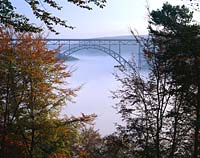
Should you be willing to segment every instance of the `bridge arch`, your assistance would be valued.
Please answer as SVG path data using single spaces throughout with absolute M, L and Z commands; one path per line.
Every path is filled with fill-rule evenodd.
M 142 56 L 141 49 L 143 46 L 139 44 L 138 43 L 136 40 L 130 39 L 106 39 L 102 38 L 100 39 L 42 39 L 45 41 L 46 45 L 50 47 L 51 48 L 55 46 L 64 46 L 69 48 L 64 51 L 60 53 L 66 56 L 68 56 L 80 50 L 85 49 L 95 49 L 105 53 L 109 55 L 114 59 L 123 67 L 126 69 L 135 70 L 134 66 L 128 61 L 121 56 L 121 46 L 128 45 L 137 45 L 138 47 L 138 59 L 137 66 L 140 70 L 141 68 L 141 58 Z M 111 46 L 114 45 L 118 46 L 118 52 L 115 51 L 111 49 Z M 19 39 L 12 39 L 12 41 L 17 41 L 21 39 Z
M 124 58 L 122 57 L 120 53 L 118 53 L 115 51 L 111 49 L 101 45 L 79 45 L 68 49 L 63 52 L 60 53 L 67 57 L 68 56 L 72 55 L 73 54 L 78 51 L 86 49 L 95 49 L 107 54 L 113 58 L 114 60 L 118 62 L 120 66 L 122 66 L 127 69 L 131 69 L 134 70 L 134 68 L 132 64 Z

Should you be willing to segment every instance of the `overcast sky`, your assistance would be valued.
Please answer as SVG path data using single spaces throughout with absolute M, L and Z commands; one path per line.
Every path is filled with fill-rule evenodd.
M 130 28 L 137 29 L 140 34 L 147 34 L 146 26 L 147 28 L 147 15 L 146 4 L 147 6 L 146 0 L 107 0 L 106 8 L 102 9 L 94 6 L 92 11 L 85 10 L 75 6 L 69 3 L 65 0 L 57 0 L 63 7 L 62 11 L 58 11 L 52 10 L 53 13 L 64 19 L 68 20 L 69 24 L 70 24 L 76 27 L 74 30 L 67 29 L 62 27 L 56 27 L 60 34 L 61 35 L 56 36 L 52 33 L 49 34 L 49 37 L 54 38 L 89 38 L 98 37 L 113 36 L 126 35 L 130 34 Z M 31 11 L 25 3 L 21 0 L 12 0 L 12 2 L 16 4 L 18 11 L 24 14 L 31 16 Z M 149 5 L 151 10 L 154 9 L 161 8 L 162 4 L 167 0 L 148 0 Z M 169 3 L 174 4 L 182 4 L 182 0 L 168 0 Z M 32 22 L 36 23 L 41 26 L 43 25 L 38 21 L 31 17 Z

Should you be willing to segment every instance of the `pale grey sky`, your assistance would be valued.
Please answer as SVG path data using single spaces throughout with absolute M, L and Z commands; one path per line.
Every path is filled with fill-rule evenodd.
M 85 38 L 100 37 L 111 36 L 126 35 L 130 34 L 130 28 L 137 29 L 140 34 L 146 34 L 147 32 L 146 27 L 147 29 L 147 15 L 146 4 L 147 6 L 146 0 L 107 0 L 106 8 L 102 9 L 94 6 L 92 11 L 84 10 L 66 2 L 66 0 L 58 0 L 59 4 L 63 5 L 63 10 L 58 12 L 59 11 L 52 10 L 53 13 L 68 21 L 70 24 L 76 27 L 74 30 L 67 29 L 62 27 L 56 27 L 60 34 L 61 35 L 56 36 L 52 33 L 49 34 L 49 37 L 54 38 Z M 23 1 L 16 1 L 12 0 L 13 3 L 17 4 L 17 9 L 19 12 L 31 15 L 31 11 Z M 156 9 L 162 7 L 162 4 L 167 0 L 148 0 L 149 6 L 150 4 L 150 9 Z M 169 3 L 174 4 L 182 4 L 182 0 L 168 0 Z M 42 26 L 41 22 L 36 20 L 32 18 L 34 23 L 37 23 Z
M 146 0 L 107 0 L 106 8 L 101 9 L 94 7 L 92 11 L 89 11 L 78 8 L 71 5 L 65 5 L 62 3 L 65 7 L 60 15 L 64 18 L 68 19 L 70 23 L 77 28 L 73 30 L 67 30 L 64 28 L 59 27 L 60 33 L 61 31 L 60 37 L 73 38 L 84 38 L 97 37 L 112 36 L 125 35 L 130 34 L 130 28 L 136 28 L 140 34 L 146 34 L 147 32 L 146 27 L 147 29 L 147 13 L 146 4 L 147 6 Z M 161 7 L 166 0 L 149 0 L 150 9 L 156 9 Z M 181 0 L 169 0 L 170 3 L 177 4 L 181 4 Z M 66 14 L 65 12 L 66 9 Z

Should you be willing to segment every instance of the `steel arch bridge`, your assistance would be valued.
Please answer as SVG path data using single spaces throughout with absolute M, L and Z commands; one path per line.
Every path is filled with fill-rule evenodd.
M 136 46 L 137 48 L 137 52 L 133 52 L 137 54 L 137 63 L 136 63 L 138 68 L 141 68 L 141 45 L 136 42 L 138 41 L 131 39 L 45 39 L 46 43 L 49 47 L 61 46 L 63 51 L 62 50 L 60 54 L 65 56 L 66 57 L 67 57 L 78 51 L 85 49 L 95 49 L 103 52 L 109 55 L 119 63 L 119 65 L 124 67 L 133 69 L 133 65 L 127 60 L 122 56 L 122 47 L 125 46 L 129 45 L 130 46 Z M 114 45 L 115 49 L 113 47 Z

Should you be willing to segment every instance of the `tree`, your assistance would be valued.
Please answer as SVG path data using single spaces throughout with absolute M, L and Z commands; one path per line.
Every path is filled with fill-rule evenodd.
M 102 141 L 102 139 L 98 131 L 96 129 L 95 131 L 93 127 L 91 127 L 84 126 L 79 129 L 79 134 L 77 138 L 78 138 L 76 143 L 74 143 L 73 148 L 74 153 L 73 157 L 86 158 L 99 158 L 101 157 L 99 153 L 100 152 L 99 149 L 101 145 Z
M 122 158 L 132 158 L 132 156 L 129 151 L 128 145 L 121 136 L 122 135 L 118 135 L 118 133 L 114 133 L 112 134 L 111 134 L 107 136 L 105 136 L 102 140 L 102 145 L 100 149 L 101 156 L 98 158 L 102 157 L 103 158 L 111 157 Z
M 169 82 L 168 77 L 166 73 L 161 70 L 165 68 L 166 63 L 161 62 L 156 59 L 156 55 L 146 50 L 146 57 L 149 67 L 149 72 L 148 76 L 144 78 L 137 72 L 137 68 L 132 72 L 128 72 L 124 69 L 120 69 L 123 76 L 116 75 L 118 80 L 122 83 L 123 87 L 119 91 L 115 92 L 114 98 L 120 99 L 116 106 L 118 110 L 122 117 L 122 120 L 127 124 L 124 126 L 118 126 L 118 130 L 121 136 L 127 143 L 132 157 L 151 158 L 160 158 L 168 154 L 172 140 L 167 133 L 171 132 L 169 128 L 174 121 L 167 117 L 169 111 L 176 102 L 177 98 L 173 97 L 173 92 L 174 86 Z M 152 50 L 149 47 L 148 50 Z
M 24 33 L 16 33 L 13 29 L 2 27 L 0 27 L 0 34 L 1 38 L 0 47 L 0 123 L 0 156 L 3 158 L 7 158 L 9 154 L 15 152 L 15 148 L 20 154 L 15 156 L 32 158 L 39 157 L 54 157 L 51 155 L 64 155 L 65 157 L 71 153 L 72 140 L 75 136 L 81 124 L 82 123 L 89 122 L 94 116 L 83 116 L 79 118 L 69 118 L 61 119 L 59 114 L 62 107 L 75 96 L 75 92 L 80 89 L 69 89 L 65 79 L 71 76 L 62 60 L 55 58 L 60 49 L 50 50 L 48 49 L 45 42 L 40 34 Z M 16 41 L 12 40 L 14 37 L 19 39 Z
M 17 31 L 39 32 L 42 31 L 42 28 L 30 23 L 30 18 L 20 14 L 15 11 L 16 7 L 15 5 L 14 7 L 10 0 L 0 0 L 0 22 L 6 26 L 13 26 L 13 28 Z M 46 25 L 49 30 L 53 32 L 58 33 L 53 27 L 55 25 L 60 25 L 64 27 L 73 29 L 75 27 L 70 26 L 67 22 L 68 21 L 63 20 L 56 16 L 55 16 L 50 12 L 46 10 L 44 6 L 46 5 L 51 8 L 53 8 L 57 10 L 62 10 L 62 6 L 60 6 L 56 0 L 41 0 L 43 1 L 37 0 L 24 0 L 29 6 L 36 18 L 40 19 Z M 106 0 L 91 0 L 87 1 L 83 0 L 68 0 L 69 3 L 73 3 L 79 7 L 84 8 L 90 10 L 92 9 L 90 3 L 93 3 L 101 8 L 105 7 Z
M 149 27 L 150 36 L 144 44 L 144 55 L 149 67 L 147 71 L 148 75 L 143 78 L 136 68 L 130 72 L 125 69 L 120 69 L 122 76 L 116 75 L 117 79 L 122 83 L 122 89 L 115 93 L 114 97 L 119 99 L 119 103 L 117 104 L 118 112 L 122 115 L 122 119 L 126 122 L 126 126 L 119 126 L 119 131 L 121 131 L 123 137 L 127 139 L 130 144 L 132 150 L 132 154 L 136 157 L 154 157 L 158 158 L 165 157 L 191 157 L 195 158 L 199 156 L 199 85 L 199 36 L 200 26 L 192 22 L 192 13 L 184 6 L 172 6 L 166 2 L 160 10 L 152 11 L 150 14 Z
M 173 7 L 166 3 L 163 7 L 162 11 L 157 10 L 151 13 L 151 23 L 150 32 L 154 37 L 154 43 L 156 46 L 160 45 L 164 45 L 165 47 L 164 53 L 158 56 L 162 62 L 167 62 L 168 67 L 165 70 L 168 75 L 171 76 L 173 82 L 178 86 L 178 95 L 181 93 L 185 93 L 182 104 L 185 108 L 185 112 L 190 116 L 190 125 L 192 129 L 189 133 L 192 135 L 193 145 L 192 157 L 197 158 L 199 154 L 199 137 L 200 127 L 199 123 L 200 117 L 200 91 L 199 74 L 200 70 L 199 53 L 199 44 L 200 40 L 199 38 L 200 30 L 200 26 L 192 22 L 192 13 L 186 8 L 184 6 L 180 7 Z M 155 30 L 152 26 L 161 26 L 165 28 L 163 29 Z M 160 41 L 155 39 L 162 39 Z

